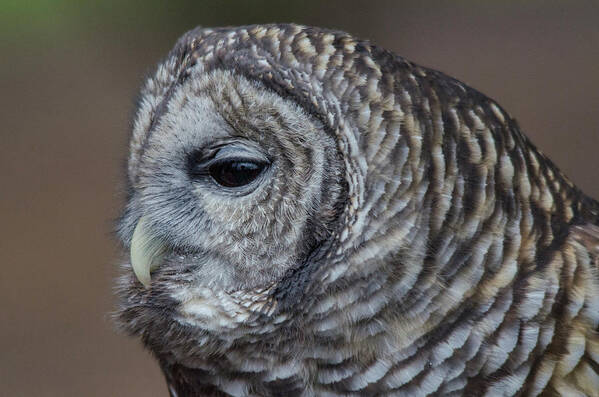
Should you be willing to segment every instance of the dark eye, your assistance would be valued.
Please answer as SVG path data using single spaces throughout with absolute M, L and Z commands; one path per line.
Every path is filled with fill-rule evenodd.
M 258 177 L 265 167 L 266 163 L 255 162 L 244 160 L 222 160 L 212 164 L 209 168 L 209 174 L 217 183 L 225 187 L 238 187 L 246 185 L 250 183 Z

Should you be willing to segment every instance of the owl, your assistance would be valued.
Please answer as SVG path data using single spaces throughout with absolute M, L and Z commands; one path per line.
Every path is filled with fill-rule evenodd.
M 343 32 L 289 24 L 193 30 L 183 35 L 142 88 L 131 137 L 128 165 L 128 197 L 117 232 L 129 257 L 117 286 L 120 303 L 116 318 L 121 330 L 140 339 L 159 362 L 172 396 L 599 396 L 599 203 L 585 195 L 523 135 L 514 119 L 493 100 L 449 76 L 415 64 L 387 50 Z

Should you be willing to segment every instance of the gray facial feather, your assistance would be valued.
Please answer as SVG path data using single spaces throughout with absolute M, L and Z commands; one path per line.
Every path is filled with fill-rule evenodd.
M 138 233 L 161 248 L 160 260 L 146 289 L 126 266 L 118 287 L 121 300 L 117 321 L 126 332 L 140 337 L 160 362 L 173 396 L 194 395 L 599 395 L 599 228 L 599 204 L 582 193 L 522 134 L 514 120 L 492 100 L 452 78 L 414 64 L 372 44 L 335 31 L 294 25 L 260 25 L 235 28 L 195 29 L 185 34 L 143 87 L 130 145 L 129 180 L 132 192 L 118 230 L 126 249 Z M 254 181 L 231 189 L 218 184 L 202 164 L 236 157 L 269 163 Z M 190 163 L 201 171 L 190 174 Z

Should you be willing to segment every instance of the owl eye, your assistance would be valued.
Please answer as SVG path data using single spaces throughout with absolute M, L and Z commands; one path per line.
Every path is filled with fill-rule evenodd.
M 208 169 L 211 177 L 220 185 L 226 187 L 238 187 L 246 185 L 255 180 L 262 172 L 266 166 L 266 163 L 250 161 L 246 160 L 224 159 L 212 164 Z

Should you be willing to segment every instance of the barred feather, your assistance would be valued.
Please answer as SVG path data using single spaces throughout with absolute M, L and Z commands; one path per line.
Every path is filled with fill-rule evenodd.
M 249 261 L 278 268 L 250 286 L 236 280 L 238 289 L 203 283 L 171 263 L 156 273 L 151 290 L 142 290 L 128 274 L 121 285 L 122 305 L 118 317 L 125 330 L 139 336 L 160 361 L 173 395 L 406 395 L 599 395 L 599 204 L 582 193 L 522 133 L 513 118 L 491 99 L 442 73 L 419 66 L 381 48 L 341 32 L 294 25 L 259 25 L 234 28 L 194 29 L 183 36 L 143 89 L 130 147 L 129 175 L 135 197 L 122 220 L 121 233 L 126 246 L 143 207 L 152 186 L 187 187 L 170 182 L 173 172 L 157 183 L 159 159 L 175 136 L 186 145 L 188 136 L 171 132 L 194 95 L 212 98 L 214 108 L 197 107 L 198 121 L 212 112 L 220 114 L 230 127 L 262 145 L 274 145 L 273 153 L 288 160 L 270 189 L 239 212 L 226 212 L 231 229 L 220 229 L 222 201 L 200 202 L 212 223 L 182 231 L 191 210 L 167 213 L 156 223 L 179 250 L 197 244 L 192 235 L 206 233 L 201 251 L 221 274 L 229 263 Z M 160 212 L 160 202 L 145 206 Z M 207 231 L 217 227 L 221 239 Z M 253 225 L 251 232 L 238 225 Z

